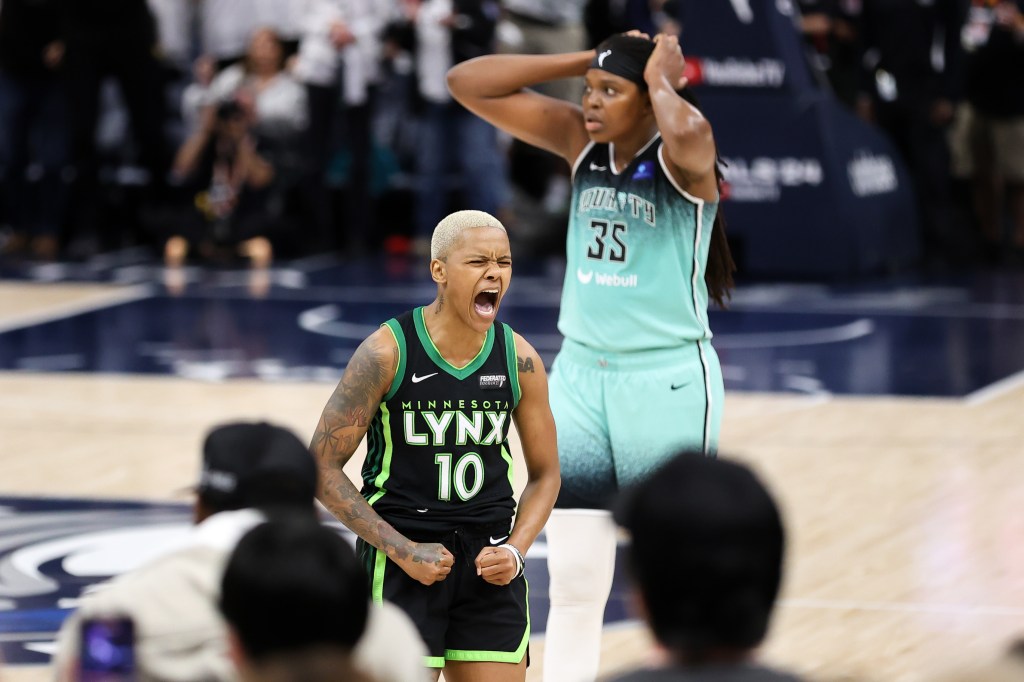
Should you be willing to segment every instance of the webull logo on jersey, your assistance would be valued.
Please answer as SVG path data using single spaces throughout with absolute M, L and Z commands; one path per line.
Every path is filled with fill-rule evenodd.
M 598 286 L 608 287 L 637 288 L 639 279 L 637 274 L 630 274 L 624 275 L 603 273 L 592 271 L 585 271 L 579 267 L 576 274 L 578 280 L 581 284 L 588 285 L 592 283 Z
M 511 406 L 508 401 L 447 400 L 443 401 L 406 401 L 402 402 L 404 433 L 406 444 L 442 446 L 449 444 L 465 445 L 469 444 L 492 445 L 504 442 Z
M 654 204 L 642 197 L 632 193 L 620 192 L 610 187 L 595 187 L 583 191 L 578 202 L 577 213 L 582 214 L 589 211 L 601 210 L 619 213 L 629 210 L 634 218 L 642 218 L 644 222 L 653 227 L 656 223 L 656 213 Z M 645 172 L 653 173 L 653 167 L 645 167 L 641 164 Z M 637 173 L 641 173 L 641 168 L 637 168 Z

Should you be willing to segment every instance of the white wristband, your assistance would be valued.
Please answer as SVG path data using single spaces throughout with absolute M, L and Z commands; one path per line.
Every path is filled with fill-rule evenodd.
M 525 567 L 525 560 L 520 551 L 515 546 L 508 543 L 498 545 L 499 548 L 504 548 L 513 554 L 513 556 L 516 563 L 516 573 L 513 579 L 517 578 L 523 574 Z

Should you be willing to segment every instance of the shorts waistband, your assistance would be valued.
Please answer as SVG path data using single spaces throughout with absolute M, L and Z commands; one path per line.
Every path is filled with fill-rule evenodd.
M 569 339 L 564 339 L 559 355 L 572 363 L 599 369 L 640 371 L 660 368 L 678 363 L 690 362 L 698 357 L 698 342 L 702 345 L 706 352 L 710 347 L 710 340 L 686 342 L 676 347 L 638 351 L 622 352 L 610 351 L 593 348 Z
M 457 537 L 463 537 L 474 538 L 487 536 L 491 537 L 508 536 L 511 526 L 511 520 L 491 523 L 481 524 L 466 524 L 448 527 L 441 529 L 429 529 L 403 528 L 400 523 L 392 523 L 396 530 L 416 542 L 442 542 Z

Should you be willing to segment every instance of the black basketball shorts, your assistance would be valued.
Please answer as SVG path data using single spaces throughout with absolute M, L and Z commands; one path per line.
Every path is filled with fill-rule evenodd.
M 441 668 L 449 661 L 519 663 L 528 653 L 530 630 L 527 580 L 522 575 L 507 586 L 492 585 L 476 574 L 475 558 L 485 546 L 505 543 L 509 532 L 507 523 L 498 526 L 461 528 L 435 537 L 406 535 L 417 542 L 441 542 L 454 556 L 454 565 L 445 580 L 426 586 L 410 577 L 381 551 L 362 541 L 357 541 L 357 550 L 369 573 L 373 602 L 387 600 L 402 608 L 416 625 L 428 648 L 427 667 Z

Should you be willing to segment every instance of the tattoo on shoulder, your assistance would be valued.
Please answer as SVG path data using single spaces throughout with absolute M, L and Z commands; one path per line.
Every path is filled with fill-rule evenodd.
M 532 373 L 535 372 L 535 368 L 533 358 L 528 356 L 529 357 L 518 357 L 518 369 L 520 373 L 528 372 Z
M 397 362 L 397 349 L 387 356 L 377 344 L 371 340 L 360 345 L 351 359 L 339 384 L 325 407 L 312 441 L 311 448 L 315 453 L 322 450 L 335 451 L 354 450 L 362 436 L 361 431 L 356 435 L 348 430 L 354 427 L 364 429 L 369 426 L 384 390 L 391 384 L 393 363 Z

